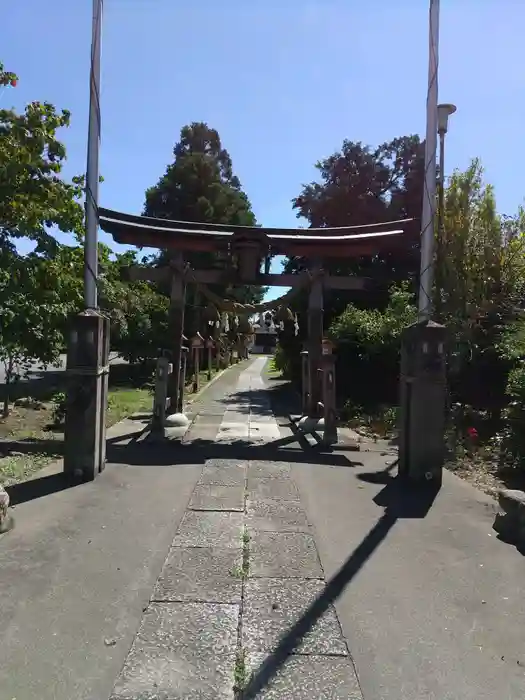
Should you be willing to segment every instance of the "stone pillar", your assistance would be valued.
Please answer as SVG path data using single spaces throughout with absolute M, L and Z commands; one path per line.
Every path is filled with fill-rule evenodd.
M 213 355 L 214 343 L 212 337 L 206 340 L 207 358 L 207 378 L 210 382 L 212 378 Z
M 434 482 L 437 486 L 441 484 L 445 453 L 446 402 L 447 395 L 445 350 L 446 328 L 429 320 L 411 326 L 404 330 L 402 341 L 400 389 L 399 460 L 399 476 L 415 482 Z
M 309 372 L 308 351 L 304 349 L 301 353 L 301 388 L 302 404 L 301 409 L 302 415 L 307 415 L 309 408 Z
M 167 357 L 160 357 L 157 361 L 155 380 L 155 388 L 153 409 L 152 426 L 152 430 L 162 430 L 165 426 L 166 411 L 167 403 L 169 376 L 173 369 L 173 365 L 171 365 Z
M 200 367 L 201 351 L 204 345 L 203 339 L 200 333 L 196 333 L 193 337 L 191 341 L 191 345 L 193 356 L 193 393 L 197 393 L 200 388 Z
M 170 306 L 170 323 L 169 330 L 171 338 L 173 371 L 170 375 L 170 379 L 168 389 L 168 394 L 170 401 L 170 407 L 169 412 L 174 413 L 178 412 L 179 398 L 180 394 L 181 362 L 183 353 L 182 349 L 183 345 L 184 315 L 186 287 L 183 271 L 183 260 L 182 253 L 178 252 L 174 254 L 172 262 L 172 280 Z
M 69 340 L 67 359 L 67 380 L 65 429 L 64 448 L 64 474 L 91 481 L 103 470 L 105 463 L 106 420 L 109 343 L 109 319 L 97 312 L 91 310 L 83 312 L 75 317 Z
M 106 418 L 109 390 L 109 379 L 110 331 L 110 319 L 101 313 L 103 318 L 102 327 L 102 355 L 101 388 L 101 403 L 100 418 L 101 426 L 99 435 L 100 439 L 100 468 L 101 472 L 105 468 L 106 460 Z
M 321 380 L 320 376 L 322 352 L 323 330 L 323 283 L 322 278 L 317 274 L 321 271 L 321 266 L 320 262 L 316 262 L 313 268 L 312 272 L 317 275 L 314 279 L 311 286 L 309 298 L 308 315 L 308 334 L 309 386 L 309 401 L 308 414 L 312 417 L 317 417 L 321 414 L 319 404 L 321 400 Z
M 216 346 L 215 360 L 216 366 L 216 370 L 217 372 L 221 370 L 222 368 L 222 357 L 223 345 L 221 341 L 217 339 Z
M 337 444 L 338 440 L 337 429 L 336 396 L 335 356 L 331 351 L 322 355 L 322 398 L 324 409 L 324 423 L 323 444 L 327 446 Z
M 182 356 L 180 369 L 179 392 L 177 404 L 177 412 L 181 414 L 183 413 L 184 401 L 184 395 L 186 380 L 187 359 L 189 351 L 187 347 L 183 346 L 182 349 Z

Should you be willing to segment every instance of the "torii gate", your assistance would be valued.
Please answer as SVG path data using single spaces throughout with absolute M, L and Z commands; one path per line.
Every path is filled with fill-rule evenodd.
M 168 394 L 174 412 L 180 407 L 181 375 L 177 369 L 181 365 L 185 294 L 188 282 L 201 285 L 216 284 L 238 284 L 288 287 L 298 289 L 303 286 L 309 286 L 307 368 L 304 379 L 307 383 L 305 410 L 309 417 L 319 416 L 322 392 L 321 371 L 323 360 L 323 289 L 366 290 L 373 284 L 373 280 L 357 277 L 332 276 L 323 271 L 323 261 L 330 258 L 349 258 L 382 253 L 407 243 L 402 234 L 412 225 L 412 218 L 371 225 L 316 229 L 279 229 L 174 221 L 126 214 L 107 209 L 99 209 L 100 227 L 112 236 L 117 243 L 142 247 L 165 249 L 171 252 L 170 266 L 156 268 L 136 266 L 129 271 L 133 278 L 154 281 L 167 280 L 171 283 L 170 334 L 173 368 Z M 306 274 L 270 274 L 263 270 L 265 261 L 274 255 L 302 257 L 312 261 Z M 230 261 L 225 270 L 190 270 L 185 265 L 185 254 L 198 251 L 223 252 Z

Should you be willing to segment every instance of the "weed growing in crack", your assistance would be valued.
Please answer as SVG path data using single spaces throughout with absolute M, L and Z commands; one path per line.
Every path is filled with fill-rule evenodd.
M 246 651 L 240 647 L 237 652 L 234 673 L 234 691 L 237 697 L 240 697 L 244 689 L 247 687 L 249 679 L 249 674 L 246 662 Z

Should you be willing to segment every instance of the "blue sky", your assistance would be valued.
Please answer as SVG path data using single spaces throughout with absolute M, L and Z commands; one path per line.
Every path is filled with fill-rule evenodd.
M 299 224 L 289 202 L 314 175 L 314 162 L 339 148 L 344 138 L 375 144 L 404 134 L 424 133 L 428 53 L 428 3 L 424 0 L 240 0 L 185 2 L 176 0 L 105 0 L 102 67 L 102 88 L 101 205 L 138 214 L 142 209 L 145 189 L 155 183 L 164 172 L 182 125 L 192 121 L 205 121 L 218 130 L 261 224 L 268 226 L 294 226 Z M 441 0 L 440 76 L 439 100 L 457 104 L 459 110 L 451 119 L 447 151 L 447 170 L 466 167 L 473 156 L 482 158 L 488 180 L 495 185 L 499 210 L 512 214 L 522 202 L 525 190 L 518 165 L 525 161 L 525 141 L 521 136 L 525 107 L 525 75 L 521 53 L 525 8 L 523 0 Z M 91 0 L 26 0 L 3 7 L 1 61 L 20 76 L 19 87 L 0 92 L 0 107 L 21 109 L 29 100 L 46 100 L 72 112 L 72 127 L 62 135 L 68 150 L 67 176 L 85 171 L 91 19 Z

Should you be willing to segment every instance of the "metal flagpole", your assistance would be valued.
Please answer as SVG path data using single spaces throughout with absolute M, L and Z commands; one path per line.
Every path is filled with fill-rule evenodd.
M 418 301 L 419 313 L 419 321 L 430 320 L 432 309 L 432 290 L 434 266 L 434 246 L 435 236 L 434 225 L 436 213 L 436 168 L 438 101 L 439 32 L 439 0 L 430 0 L 429 19 L 429 63 L 427 101 L 424 186 L 421 225 L 421 252 L 419 297 Z
M 103 8 L 103 0 L 93 0 L 92 36 L 90 70 L 90 87 L 89 120 L 87 155 L 85 212 L 86 216 L 86 230 L 84 248 L 84 303 L 86 309 L 97 309 L 98 245 L 98 195 L 99 173 L 99 152 L 101 128 L 100 109 L 100 70 L 101 48 L 101 28 Z

